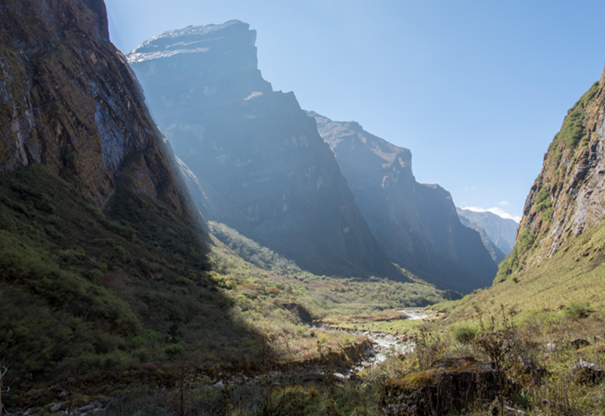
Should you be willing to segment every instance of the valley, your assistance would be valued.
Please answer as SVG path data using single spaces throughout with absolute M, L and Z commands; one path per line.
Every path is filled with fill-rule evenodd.
M 373 415 L 605 415 L 605 74 L 572 106 L 544 156 L 542 168 L 529 192 L 520 221 L 503 211 L 504 199 L 495 208 L 457 207 L 452 193 L 437 183 L 419 183 L 412 168 L 412 150 L 372 134 L 355 121 L 337 121 L 303 108 L 294 92 L 277 91 L 259 70 L 256 30 L 240 20 L 164 31 L 146 40 L 126 56 L 111 43 L 107 9 L 104 0 L 23 0 L 0 5 L 0 416 Z

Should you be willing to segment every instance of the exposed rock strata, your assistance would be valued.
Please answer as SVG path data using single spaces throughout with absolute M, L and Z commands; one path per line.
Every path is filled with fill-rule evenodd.
M 161 199 L 180 212 L 187 211 L 192 218 L 197 215 L 177 180 L 177 171 L 172 167 L 173 157 L 158 129 L 150 118 L 137 82 L 124 57 L 110 42 L 105 7 L 103 0 L 22 0 L 9 2 L 1 6 L 0 47 L 0 173 L 7 173 L 22 165 L 43 163 L 62 176 L 77 176 L 83 192 L 91 197 L 98 206 L 104 206 L 115 190 L 118 177 L 128 177 L 133 190 Z
M 569 111 L 563 123 L 561 130 L 555 137 L 544 157 L 543 168 L 533 185 L 527 198 L 517 237 L 517 241 L 512 253 L 502 265 L 499 274 L 500 281 L 515 272 L 521 272 L 537 265 L 551 257 L 576 237 L 600 223 L 605 215 L 605 169 L 604 158 L 605 122 L 605 72 L 599 82 L 595 83 Z

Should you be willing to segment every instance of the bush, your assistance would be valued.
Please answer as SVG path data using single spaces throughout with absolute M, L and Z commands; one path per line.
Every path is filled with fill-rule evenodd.
M 167 357 L 171 360 L 183 355 L 184 353 L 184 348 L 182 345 L 178 344 L 174 344 L 167 347 L 166 347 L 164 351 Z
M 572 319 L 577 319 L 586 318 L 592 312 L 590 309 L 590 303 L 586 301 L 587 302 L 575 302 L 564 308 L 564 312 L 566 316 Z
M 457 341 L 463 344 L 469 344 L 473 341 L 476 336 L 478 332 L 477 328 L 473 326 L 464 324 L 454 328 L 451 335 Z

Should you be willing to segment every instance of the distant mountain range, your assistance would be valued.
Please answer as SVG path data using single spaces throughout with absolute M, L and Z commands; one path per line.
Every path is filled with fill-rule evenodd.
M 317 122 L 319 133 L 332 150 L 362 213 L 374 234 L 393 260 L 422 278 L 439 286 L 467 292 L 474 288 L 489 286 L 498 268 L 483 245 L 479 234 L 464 226 L 459 220 L 451 195 L 439 185 L 419 184 L 412 173 L 412 156 L 410 150 L 396 146 L 366 131 L 357 122 L 336 122 L 314 112 L 308 112 Z
M 465 292 L 490 284 L 498 269 L 477 234 L 460 224 L 450 194 L 438 186 L 417 184 L 411 172 L 411 155 L 408 149 L 399 148 L 368 134 L 352 123 L 342 128 L 361 132 L 372 140 L 364 147 L 342 139 L 350 134 L 329 136 L 338 130 L 328 128 L 320 116 L 302 111 L 293 93 L 274 92 L 257 67 L 255 42 L 256 32 L 240 21 L 231 21 L 224 24 L 194 27 L 163 33 L 145 42 L 127 57 L 146 92 L 147 101 L 157 123 L 170 140 L 200 208 L 206 217 L 229 225 L 248 237 L 295 261 L 302 267 L 315 273 L 358 276 L 382 275 L 400 279 L 404 278 L 391 261 L 439 287 Z
M 488 211 L 479 212 L 474 210 L 458 208 L 456 209 L 459 216 L 480 227 L 485 230 L 487 236 L 493 243 L 500 250 L 506 255 L 510 253 L 515 242 L 518 224 L 513 219 L 507 219 Z
M 375 238 L 360 212 L 331 151 L 319 135 L 314 121 L 302 111 L 293 93 L 273 91 L 270 83 L 263 79 L 258 69 L 255 43 L 256 32 L 240 21 L 231 21 L 224 24 L 187 28 L 161 34 L 145 42 L 127 57 L 145 90 L 147 101 L 157 123 L 170 140 L 176 154 L 185 163 L 184 172 L 205 217 L 227 224 L 253 240 L 297 262 L 299 266 L 318 274 L 349 276 L 387 276 L 398 279 L 404 279 Z

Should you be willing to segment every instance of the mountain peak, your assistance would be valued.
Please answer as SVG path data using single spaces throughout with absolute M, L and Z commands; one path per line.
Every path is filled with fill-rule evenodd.
M 185 28 L 163 32 L 145 41 L 128 55 L 130 63 L 175 56 L 179 54 L 200 54 L 212 52 L 216 49 L 227 50 L 252 50 L 253 60 L 253 64 L 256 68 L 256 50 L 255 46 L 256 36 L 256 31 L 249 29 L 249 24 L 236 20 L 231 20 L 221 24 L 212 24 L 197 26 L 189 26 Z M 213 59 L 217 58 L 217 54 L 212 54 Z

